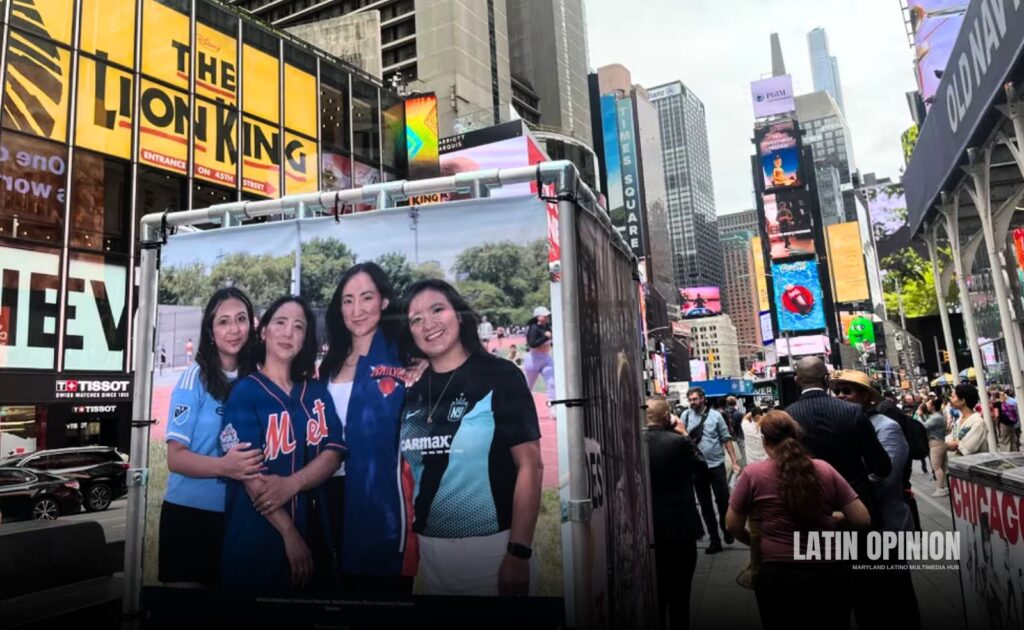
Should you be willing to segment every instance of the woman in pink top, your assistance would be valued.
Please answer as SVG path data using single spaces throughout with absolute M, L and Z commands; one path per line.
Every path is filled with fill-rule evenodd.
M 826 551 L 856 553 L 858 545 L 832 545 L 819 533 L 835 530 L 844 520 L 857 529 L 870 525 L 870 517 L 866 508 L 846 481 L 826 462 L 811 458 L 800 441 L 801 428 L 785 411 L 772 411 L 765 415 L 760 427 L 768 460 L 749 464 L 742 473 L 732 494 L 726 518 L 727 529 L 739 540 L 750 545 L 750 535 L 745 526 L 749 516 L 759 523 L 762 561 L 760 573 L 755 582 L 755 593 L 764 629 L 798 627 L 845 628 L 849 626 L 852 599 L 849 563 L 827 559 Z M 814 537 L 819 544 L 808 547 L 808 539 Z M 794 538 L 799 534 L 799 549 L 794 548 Z M 799 602 L 793 599 L 794 593 L 799 593 Z

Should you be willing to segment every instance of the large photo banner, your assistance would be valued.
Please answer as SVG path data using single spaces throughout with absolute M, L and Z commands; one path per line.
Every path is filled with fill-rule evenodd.
M 162 249 L 154 378 L 144 575 L 144 607 L 163 619 L 187 619 L 191 605 L 229 616 L 227 601 L 264 621 L 383 625 L 428 620 L 468 621 L 488 614 L 542 628 L 565 625 L 562 525 L 558 445 L 565 412 L 547 403 L 556 398 L 560 311 L 552 296 L 548 207 L 534 196 L 449 203 L 229 228 L 172 236 Z

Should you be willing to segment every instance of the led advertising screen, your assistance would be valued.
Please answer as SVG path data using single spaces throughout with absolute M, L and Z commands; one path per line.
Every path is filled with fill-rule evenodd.
M 969 3 L 962 0 L 907 0 L 914 37 L 916 68 L 919 88 L 926 107 L 930 107 L 955 44 Z
M 681 301 L 681 314 L 686 318 L 706 317 L 722 314 L 720 291 L 720 287 L 696 287 L 680 289 Z
M 871 314 L 867 312 L 839 312 L 842 342 L 855 348 L 861 353 L 874 351 L 876 340 L 874 325 Z
M 817 261 L 810 260 L 784 263 L 772 263 L 772 271 L 775 303 L 780 331 L 795 332 L 822 330 L 826 328 L 826 322 L 823 301 L 823 295 Z
M 815 251 L 808 194 L 803 191 L 781 191 L 775 194 L 763 196 L 765 230 L 770 240 L 770 254 L 772 260 L 780 260 L 803 255 L 813 255 Z
M 858 222 L 854 221 L 826 226 L 826 232 L 834 289 L 835 300 L 840 303 L 865 301 L 870 299 L 870 295 Z
M 771 343 L 775 340 L 774 336 L 772 320 L 770 311 L 764 311 L 759 313 L 759 319 L 762 339 L 762 343 L 766 345 Z
M 887 184 L 857 189 L 857 196 L 867 209 L 880 267 L 883 273 L 892 266 L 887 263 L 886 259 L 895 254 L 902 254 L 911 246 L 922 258 L 927 258 L 927 252 L 924 245 L 912 242 L 908 218 L 907 202 L 902 184 Z
M 433 93 L 405 99 L 405 125 L 406 147 L 408 159 L 409 179 L 420 179 L 438 176 L 439 172 L 437 97 Z
M 762 80 L 751 82 L 751 93 L 755 119 L 784 114 L 795 111 L 795 103 L 792 79 L 791 75 L 786 74 L 780 76 L 767 78 Z
M 799 357 L 813 355 L 827 355 L 831 353 L 827 335 L 809 335 L 805 336 L 798 336 L 787 338 L 778 338 L 775 343 L 776 351 L 778 356 Z
M 804 182 L 801 173 L 799 132 L 794 121 L 784 121 L 760 127 L 754 132 L 763 178 L 763 192 L 769 192 L 777 190 L 802 186 Z

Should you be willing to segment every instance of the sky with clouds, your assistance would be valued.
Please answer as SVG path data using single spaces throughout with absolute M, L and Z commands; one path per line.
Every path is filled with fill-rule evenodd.
M 648 87 L 680 79 L 704 102 L 708 119 L 710 148 L 718 214 L 727 214 L 754 207 L 749 160 L 753 120 L 749 82 L 771 74 L 770 33 L 779 32 L 787 71 L 793 75 L 796 94 L 814 91 L 806 34 L 818 25 L 827 31 L 832 56 L 837 56 L 847 119 L 851 129 L 857 169 L 898 180 L 903 161 L 899 135 L 912 123 L 904 94 L 916 88 L 912 51 L 906 34 L 900 0 L 637 0 L 629 4 L 618 0 L 586 0 L 590 63 L 593 68 L 620 62 L 631 71 L 633 82 Z

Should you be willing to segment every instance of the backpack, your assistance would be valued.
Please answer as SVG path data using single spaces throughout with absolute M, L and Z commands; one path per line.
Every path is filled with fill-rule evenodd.
M 909 446 L 909 459 L 916 460 L 930 457 L 930 449 L 927 431 L 921 422 L 913 419 L 910 419 L 902 426 L 904 434 Z

